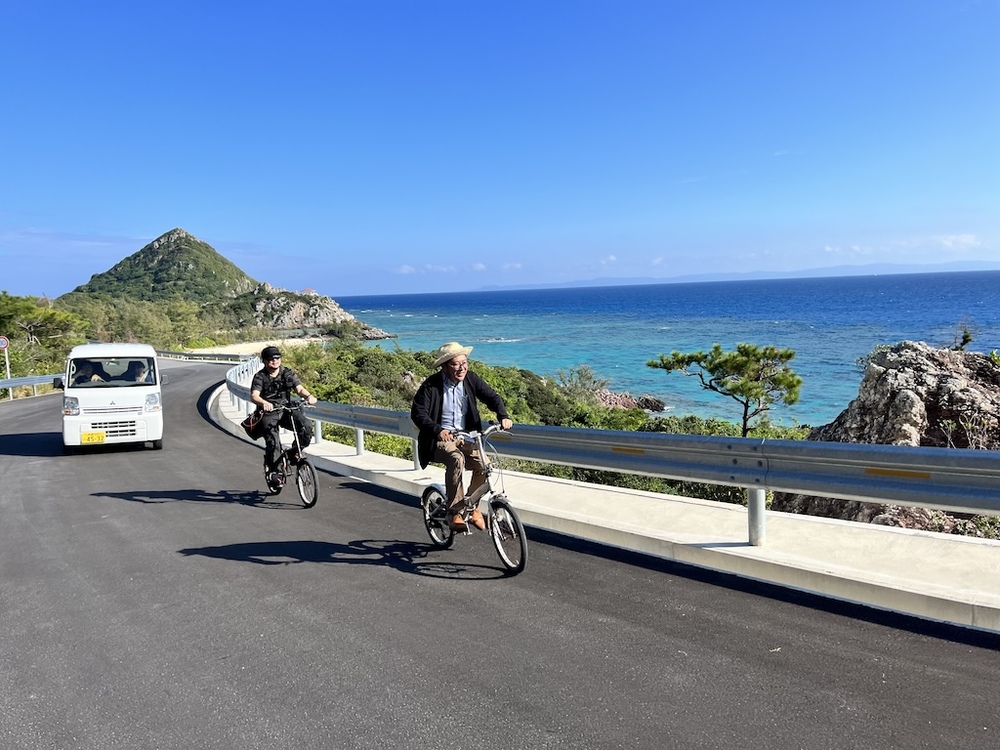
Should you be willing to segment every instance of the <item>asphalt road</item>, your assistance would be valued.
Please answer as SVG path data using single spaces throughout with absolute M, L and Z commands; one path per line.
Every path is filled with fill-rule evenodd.
M 528 568 L 521 576 L 505 578 L 485 534 L 459 539 L 450 552 L 430 549 L 414 500 L 322 473 L 320 502 L 311 510 L 300 507 L 292 487 L 274 498 L 262 494 L 261 450 L 219 430 L 205 418 L 207 395 L 224 377 L 223 365 L 168 363 L 164 450 L 105 447 L 80 455 L 62 456 L 57 395 L 0 403 L 0 747 L 18 749 L 195 748 L 293 750 L 344 748 L 766 748 L 773 749 L 1000 748 L 1000 638 L 878 613 L 538 533 L 532 534 Z

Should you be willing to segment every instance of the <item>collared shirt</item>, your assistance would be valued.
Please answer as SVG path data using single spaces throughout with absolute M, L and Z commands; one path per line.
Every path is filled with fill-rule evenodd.
M 463 431 L 465 427 L 465 417 L 466 399 L 464 383 L 453 381 L 445 374 L 444 383 L 441 424 L 444 428 L 454 432 Z

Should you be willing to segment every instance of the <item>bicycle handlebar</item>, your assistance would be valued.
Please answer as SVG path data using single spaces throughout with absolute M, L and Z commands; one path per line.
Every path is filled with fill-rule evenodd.
M 488 427 L 481 432 L 473 431 L 464 431 L 455 433 L 457 437 L 467 440 L 475 440 L 480 436 L 485 439 L 497 432 L 505 432 L 498 423 L 490 423 Z
M 302 409 L 311 406 L 308 402 L 303 399 L 293 401 L 289 404 L 272 404 L 274 410 L 278 410 L 293 411 Z

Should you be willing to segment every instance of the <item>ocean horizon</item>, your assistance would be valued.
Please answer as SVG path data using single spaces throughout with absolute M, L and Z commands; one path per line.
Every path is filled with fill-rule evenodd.
M 740 342 L 790 348 L 797 353 L 789 365 L 804 379 L 799 402 L 789 407 L 774 405 L 770 419 L 781 424 L 823 425 L 833 420 L 856 396 L 863 372 L 857 362 L 876 347 L 913 339 L 938 347 L 953 347 L 967 327 L 974 339 L 967 349 L 987 353 L 1000 348 L 1000 271 L 933 273 L 686 282 L 343 297 L 336 301 L 358 319 L 398 337 L 370 345 L 428 352 L 453 339 L 474 348 L 471 358 L 491 365 L 522 368 L 550 377 L 586 364 L 615 391 L 654 396 L 667 404 L 669 414 L 739 420 L 740 408 L 736 401 L 702 389 L 697 378 L 648 367 L 646 363 L 670 352 L 708 350 L 717 342 L 729 350 Z

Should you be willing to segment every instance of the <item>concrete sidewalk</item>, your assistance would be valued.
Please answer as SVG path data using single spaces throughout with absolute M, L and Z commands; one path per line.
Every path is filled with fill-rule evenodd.
M 885 610 L 1000 633 L 1000 542 L 773 512 L 766 515 L 766 537 L 762 546 L 749 546 L 747 511 L 744 507 L 683 497 L 614 488 L 510 472 L 503 473 L 506 491 L 524 524 L 684 563 Z M 416 496 L 430 483 L 443 484 L 443 469 L 414 470 L 412 462 L 371 453 L 357 455 L 354 447 L 325 441 L 311 445 L 307 452 L 318 468 Z M 246 414 L 234 406 L 224 385 L 211 397 L 210 412 L 222 428 L 248 441 L 239 424 Z

